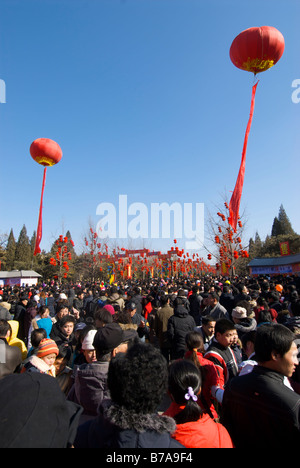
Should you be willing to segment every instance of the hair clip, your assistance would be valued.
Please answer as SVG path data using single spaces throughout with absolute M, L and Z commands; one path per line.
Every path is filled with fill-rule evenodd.
M 193 389 L 191 388 L 193 387 L 188 387 L 188 393 L 185 394 L 185 399 L 188 400 L 191 398 L 194 400 L 192 401 L 197 401 L 198 398 L 197 397 L 194 393 Z

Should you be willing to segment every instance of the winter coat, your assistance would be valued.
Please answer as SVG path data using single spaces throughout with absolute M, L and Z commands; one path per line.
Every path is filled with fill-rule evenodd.
M 121 311 L 123 311 L 125 307 L 125 302 L 122 296 L 121 296 L 117 293 L 113 293 L 112 295 L 107 298 L 107 303 L 112 305 L 116 304 L 119 305 Z
M 26 307 L 25 307 L 21 302 L 16 305 L 15 310 L 14 316 L 14 320 L 18 320 L 19 324 L 18 338 L 25 342 L 26 338 L 27 339 L 29 327 L 26 331 L 25 324 Z
M 225 347 L 218 343 L 216 339 L 214 338 L 212 343 L 205 354 L 204 357 L 214 363 L 217 369 L 219 375 L 220 381 L 220 387 L 223 389 L 228 380 L 234 377 L 238 374 L 238 365 L 234 353 L 230 347 Z
M 24 366 L 22 370 L 22 373 L 27 372 L 36 372 L 49 375 L 53 377 L 57 376 L 56 375 L 56 370 L 54 365 L 50 366 L 49 366 L 40 358 L 35 355 L 31 355 Z
M 281 447 L 297 447 L 300 440 L 300 395 L 289 388 L 284 384 L 284 375 L 262 366 L 258 365 L 253 367 L 253 371 L 246 375 L 240 376 L 229 381 L 225 389 L 222 406 L 222 422 L 230 433 L 234 444 L 238 448 L 255 448 L 273 449 L 276 442 Z
M 18 338 L 19 322 L 15 320 L 9 320 L 8 323 L 10 324 L 12 332 L 10 339 L 9 338 L 8 343 L 10 346 L 17 347 L 21 350 L 22 356 L 22 360 L 26 359 L 28 351 L 26 346 L 24 342 Z
M 34 329 L 38 329 L 41 328 L 45 330 L 47 335 L 47 338 L 50 338 L 50 334 L 52 329 L 53 323 L 50 317 L 45 318 L 41 318 L 39 314 L 32 320 L 30 327 L 28 335 L 27 346 L 29 350 L 32 346 L 31 341 L 31 333 L 32 333 Z
M 237 331 L 239 338 L 240 338 L 246 333 L 256 330 L 257 326 L 257 323 L 255 319 L 254 318 L 246 317 L 248 318 L 239 319 L 239 322 L 234 324 Z
M 186 350 L 185 338 L 188 332 L 193 331 L 196 325 L 193 317 L 189 313 L 187 309 L 184 306 L 180 305 L 174 309 L 174 315 L 169 318 L 168 323 L 168 328 L 167 330 L 168 336 L 171 342 L 171 359 L 178 359 L 183 357 Z
M 98 412 L 98 407 L 105 398 L 109 398 L 109 392 L 107 386 L 107 377 L 109 365 L 108 361 L 103 362 L 98 361 L 87 364 L 83 364 L 74 370 L 74 383 L 68 395 L 68 400 L 75 402 L 83 407 L 83 414 L 93 416 L 97 416 Z
M 200 316 L 201 309 L 202 297 L 198 294 L 191 294 L 188 299 L 189 303 L 190 311 L 189 309 L 190 315 L 194 318 L 196 325 L 200 325 L 201 323 L 201 314 Z
M 182 444 L 185 448 L 234 448 L 232 440 L 226 428 L 221 424 L 214 421 L 209 415 L 204 413 L 197 421 L 191 421 L 181 424 L 177 424 L 176 430 L 172 435 L 173 438 Z
M 12 316 L 7 308 L 3 306 L 3 303 L 0 303 L 0 320 L 7 320 L 7 321 L 12 319 Z
M 234 308 L 235 304 L 235 302 L 233 294 L 229 293 L 222 293 L 220 297 L 220 303 L 227 311 L 230 316 L 231 316 L 232 310 Z
M 9 346 L 5 338 L 0 338 L 0 380 L 8 375 L 12 374 L 18 370 L 22 362 L 22 355 L 21 351 L 17 346 Z
M 78 427 L 77 434 L 74 444 L 74 448 L 151 448 L 156 449 L 160 448 L 177 449 L 184 447 L 180 443 L 172 439 L 171 435 L 176 429 L 175 421 L 169 417 L 157 414 L 138 414 L 112 403 L 107 406 L 102 406 L 101 411 L 98 417 Z
M 158 309 L 155 318 L 154 327 L 155 335 L 157 336 L 159 345 L 161 349 L 170 348 L 170 341 L 169 341 L 167 333 L 168 323 L 169 318 L 174 314 L 174 312 L 173 308 L 168 305 L 165 305 L 165 306 Z
M 221 318 L 224 319 L 224 318 L 229 319 L 229 315 L 226 309 L 218 302 L 214 307 L 209 306 L 209 307 L 205 309 L 205 315 L 208 315 L 214 319 L 217 320 Z

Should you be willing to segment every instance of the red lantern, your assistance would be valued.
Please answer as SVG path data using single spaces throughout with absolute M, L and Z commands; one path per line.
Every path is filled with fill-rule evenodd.
M 268 26 L 263 26 L 261 27 L 253 27 L 241 32 L 233 41 L 230 50 L 230 59 L 237 68 L 254 73 L 255 74 L 265 71 L 275 65 L 281 57 L 284 51 L 285 44 L 283 35 L 276 28 Z
M 44 165 L 44 170 L 42 188 L 39 215 L 38 224 L 34 254 L 40 253 L 40 244 L 42 237 L 42 213 L 43 199 L 46 177 L 47 166 L 52 166 L 56 164 L 61 160 L 62 156 L 62 151 L 59 145 L 54 141 L 50 139 L 44 138 L 40 138 L 33 141 L 30 147 L 30 153 L 33 159 L 39 164 Z
M 241 32 L 233 41 L 230 48 L 230 58 L 233 64 L 238 68 L 255 74 L 265 71 L 278 62 L 282 55 L 284 50 L 284 39 L 282 35 L 276 28 L 268 26 L 254 27 Z M 239 172 L 229 205 L 229 223 L 236 233 L 237 222 L 239 215 L 239 210 L 244 180 L 247 144 L 253 117 L 255 102 L 255 98 L 258 82 L 252 86 L 252 91 L 250 113 L 246 129 Z

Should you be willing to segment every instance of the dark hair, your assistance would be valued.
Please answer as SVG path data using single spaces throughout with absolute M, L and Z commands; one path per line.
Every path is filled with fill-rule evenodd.
M 169 299 L 169 296 L 166 294 L 162 294 L 160 297 L 160 302 L 161 306 L 165 306 L 167 303 Z
M 45 305 L 43 307 L 42 305 L 39 309 L 39 314 L 41 317 L 44 313 L 45 314 L 46 311 L 49 310 L 49 307 Z
M 56 313 L 58 313 L 63 309 L 67 309 L 69 310 L 68 306 L 68 302 L 64 301 L 66 302 L 58 302 L 56 306 Z
M 206 325 L 211 322 L 216 322 L 216 319 L 211 316 L 207 315 L 205 316 L 203 316 L 202 319 L 202 324 L 205 325 Z
M 234 323 L 227 319 L 219 319 L 216 321 L 215 330 L 215 336 L 217 332 L 218 333 L 223 334 L 226 332 L 230 330 L 234 330 L 236 328 L 234 324 Z
M 47 333 L 45 329 L 41 328 L 37 329 L 34 329 L 31 334 L 31 343 L 33 348 L 37 348 L 39 345 L 41 340 L 45 338 L 47 338 Z
M 219 302 L 220 298 L 218 294 L 217 293 L 212 291 L 213 292 L 209 292 L 209 296 L 210 296 L 215 300 L 218 302 Z
M 272 317 L 270 312 L 266 310 L 261 310 L 258 314 L 257 320 L 257 324 L 259 324 L 267 322 L 272 322 Z
M 182 424 L 189 421 L 197 421 L 202 413 L 201 407 L 199 406 L 198 401 L 194 401 L 192 398 L 186 399 L 185 396 L 188 392 L 188 388 L 191 387 L 195 395 L 199 397 L 199 393 L 202 384 L 202 380 L 200 370 L 191 361 L 185 360 L 177 360 L 170 365 L 169 370 L 168 389 L 174 400 L 180 406 L 185 406 L 184 409 L 174 416 L 174 418 L 177 424 Z
M 242 335 L 241 338 L 242 347 L 245 349 L 247 343 L 250 342 L 255 343 L 256 333 L 257 333 L 256 330 L 252 330 L 252 331 L 247 332 Z
M 194 351 L 192 350 L 197 349 L 199 352 L 204 353 L 204 344 L 202 336 L 199 332 L 195 331 L 190 331 L 192 332 L 187 333 L 185 339 L 186 344 L 187 348 L 190 351 Z
M 272 355 L 271 357 L 272 352 L 275 352 L 282 356 L 287 353 L 290 349 L 295 337 L 293 332 L 283 325 L 279 324 L 266 324 L 258 328 L 255 340 L 255 354 L 257 362 L 266 362 L 272 359 Z
M 167 390 L 168 375 L 167 366 L 167 362 L 158 349 L 154 348 L 150 343 L 138 343 L 130 347 L 126 353 L 118 353 L 110 362 L 107 381 L 112 400 L 119 405 L 123 406 L 127 409 L 136 413 L 150 414 L 156 411 L 164 396 Z
M 113 321 L 113 317 L 112 315 L 108 310 L 101 307 L 102 308 L 97 308 L 94 314 L 94 320 L 100 320 L 106 324 L 114 322 Z
M 62 345 L 58 347 L 59 351 L 58 355 L 57 355 L 56 359 L 61 359 L 61 358 L 69 362 L 69 361 L 71 357 L 72 352 L 71 352 L 70 348 Z
M 203 338 L 201 334 L 196 331 L 192 331 L 186 334 L 185 340 L 187 349 L 192 352 L 190 358 L 186 358 L 193 362 L 196 367 L 200 370 L 201 374 L 202 380 L 205 380 L 206 374 L 207 372 L 205 368 L 200 363 L 198 357 L 197 352 L 204 354 L 205 351 L 204 346 Z
M 73 322 L 71 323 L 75 324 L 76 322 L 75 317 L 71 315 L 67 315 L 63 317 L 62 317 L 61 321 L 59 323 L 59 327 L 62 328 L 67 323 Z
M 7 320 L 0 320 L 0 337 L 4 337 L 6 336 L 8 331 L 12 332 L 11 326 L 10 325 Z

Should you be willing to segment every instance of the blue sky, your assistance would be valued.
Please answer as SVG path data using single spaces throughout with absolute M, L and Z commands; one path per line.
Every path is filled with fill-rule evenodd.
M 260 74 L 253 121 L 248 144 L 245 180 L 241 206 L 248 219 L 245 242 L 258 231 L 262 239 L 270 233 L 273 221 L 282 203 L 295 230 L 300 234 L 299 199 L 299 128 L 300 104 L 292 101 L 293 81 L 300 78 L 299 46 L 300 42 L 300 5 L 298 1 L 241 0 L 58 0 L 2 0 L 0 12 L 0 79 L 6 83 L 6 103 L 0 103 L 1 195 L 0 214 L 0 234 L 8 233 L 12 227 L 17 238 L 24 223 L 30 237 L 37 226 L 43 168 L 33 161 L 29 153 L 30 142 L 40 137 L 51 138 L 59 143 L 64 155 L 59 164 L 48 169 L 44 199 L 42 248 L 49 249 L 55 237 L 69 229 L 79 252 L 90 220 L 96 225 L 99 220 L 95 212 L 99 203 L 110 202 L 117 207 L 119 194 L 127 194 L 129 204 L 139 202 L 148 205 L 155 202 L 205 203 L 205 213 L 217 211 L 215 205 L 222 206 L 222 195 L 233 190 L 239 167 L 244 136 L 249 113 L 253 75 L 235 68 L 229 58 L 231 41 L 243 30 L 250 27 L 267 25 L 279 28 L 285 39 L 285 50 L 281 59 L 272 69 Z M 144 243 L 146 247 L 163 250 L 170 242 L 152 240 Z

